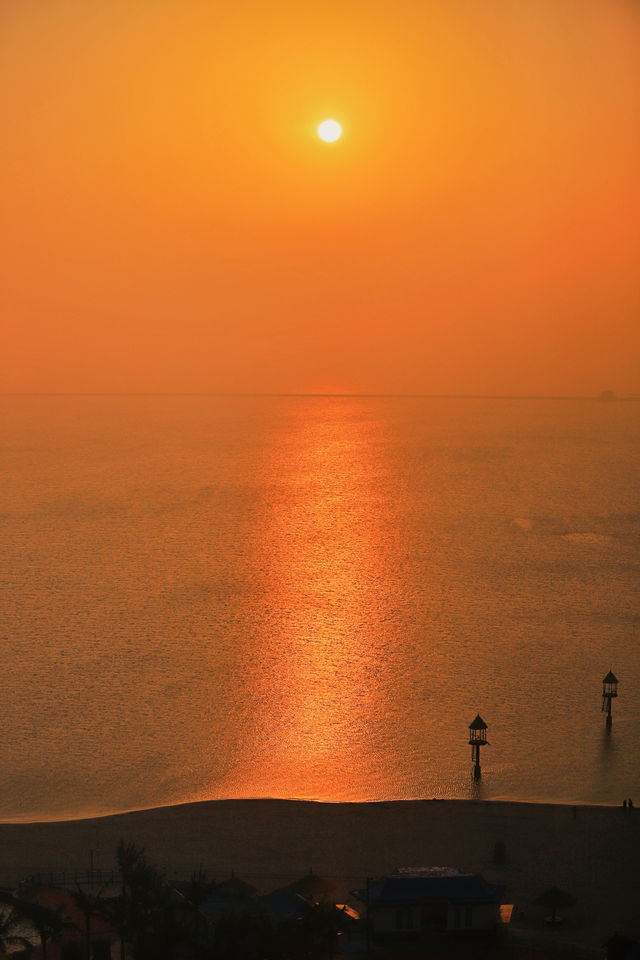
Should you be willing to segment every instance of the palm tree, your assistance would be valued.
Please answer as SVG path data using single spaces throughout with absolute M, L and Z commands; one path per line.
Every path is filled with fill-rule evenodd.
M 77 884 L 77 890 L 71 894 L 82 913 L 84 918 L 85 960 L 90 960 L 91 956 L 91 921 L 94 915 L 104 907 L 104 902 L 102 897 L 105 887 L 101 887 L 99 891 L 95 894 L 86 892 Z
M 161 879 L 156 869 L 147 862 L 144 849 L 133 843 L 126 843 L 121 839 L 117 851 L 117 862 L 121 873 L 122 885 L 122 893 L 119 903 L 114 905 L 113 918 L 119 930 L 121 943 L 121 960 L 125 959 L 125 939 L 130 939 L 134 945 L 134 952 L 137 956 L 142 953 L 142 947 L 150 913 Z
M 121 840 L 116 853 L 122 879 L 121 897 L 113 904 L 111 914 L 120 934 L 122 960 L 125 955 L 125 938 L 132 943 L 134 956 L 139 960 L 149 957 L 171 956 L 175 943 L 184 938 L 184 927 L 178 914 L 177 904 L 173 900 L 160 872 L 146 860 L 145 849 Z
M 51 909 L 38 903 L 20 900 L 19 908 L 24 917 L 29 920 L 37 932 L 40 942 L 42 960 L 47 960 L 47 946 L 48 942 L 59 937 L 65 925 L 62 913 L 64 908 Z
M 0 952 L 6 955 L 8 947 L 20 946 L 28 950 L 33 946 L 27 938 L 17 932 L 24 927 L 25 919 L 9 902 L 0 906 Z

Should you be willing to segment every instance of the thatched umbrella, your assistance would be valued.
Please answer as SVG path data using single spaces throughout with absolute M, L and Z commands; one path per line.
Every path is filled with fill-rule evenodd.
M 551 913 L 550 922 L 553 924 L 561 920 L 556 915 L 557 908 L 573 907 L 577 900 L 570 894 L 556 887 L 552 887 L 533 900 L 533 904 L 551 909 Z

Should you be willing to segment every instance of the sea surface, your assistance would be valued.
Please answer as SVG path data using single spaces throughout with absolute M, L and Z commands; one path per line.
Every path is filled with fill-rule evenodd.
M 346 397 L 83 396 L 0 397 L 0 647 L 2 651 L 0 820 L 59 819 L 213 798 L 274 797 L 343 801 L 430 797 L 488 798 L 616 804 L 629 795 L 640 801 L 640 403 L 587 400 L 502 400 Z M 479 783 L 473 781 L 467 727 L 479 711 L 489 727 Z M 609 735 L 601 711 L 602 679 L 611 667 L 620 681 Z

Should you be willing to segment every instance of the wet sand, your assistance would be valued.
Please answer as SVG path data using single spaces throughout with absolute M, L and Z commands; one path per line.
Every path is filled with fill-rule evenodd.
M 514 927 L 597 946 L 615 930 L 640 939 L 640 809 L 624 816 L 621 808 L 470 801 L 401 801 L 377 803 L 331 804 L 276 800 L 239 800 L 196 803 L 88 820 L 23 824 L 0 824 L 0 883 L 10 885 L 35 872 L 88 870 L 93 849 L 94 868 L 105 871 L 115 867 L 115 851 L 120 837 L 145 847 L 149 859 L 165 871 L 168 879 L 187 879 L 201 863 L 216 881 L 235 873 L 265 893 L 310 871 L 337 880 L 336 899 L 348 898 L 348 891 L 364 885 L 365 878 L 378 876 L 398 866 L 450 865 L 483 873 L 488 880 L 506 885 L 505 901 L 514 904 Z M 550 935 L 541 910 L 530 902 L 550 886 L 557 886 L 575 895 L 578 904 L 566 912 L 563 926 Z M 506 844 L 506 863 L 493 863 L 496 842 Z

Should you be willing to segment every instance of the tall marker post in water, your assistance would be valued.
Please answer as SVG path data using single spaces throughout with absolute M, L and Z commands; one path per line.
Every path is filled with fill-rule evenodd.
M 612 699 L 617 697 L 617 690 L 618 680 L 611 670 L 610 670 L 603 680 L 602 707 L 602 712 L 606 712 L 606 724 L 608 728 L 612 725 Z
M 477 716 L 469 726 L 469 743 L 472 749 L 471 757 L 474 764 L 473 773 L 475 781 L 481 779 L 480 752 L 480 747 L 488 744 L 486 737 L 487 726 L 478 713 Z

